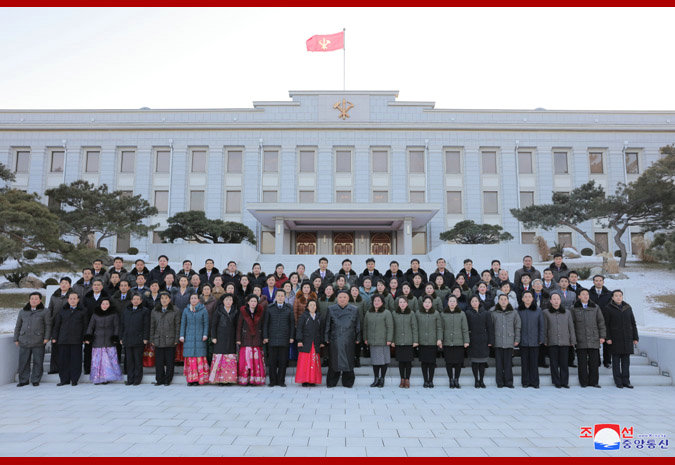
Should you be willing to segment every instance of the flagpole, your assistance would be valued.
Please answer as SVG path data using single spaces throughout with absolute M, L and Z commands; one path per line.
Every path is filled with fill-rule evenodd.
M 347 29 L 343 28 L 343 92 L 347 91 L 346 90 L 346 30 Z

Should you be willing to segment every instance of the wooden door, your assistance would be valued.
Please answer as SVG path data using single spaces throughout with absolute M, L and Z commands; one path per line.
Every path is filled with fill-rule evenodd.
M 301 232 L 296 237 L 296 254 L 303 255 L 312 255 L 316 254 L 317 246 L 317 237 L 316 233 L 306 232 Z
M 392 248 L 391 245 L 391 233 L 372 233 L 370 240 L 370 250 L 372 255 L 391 255 Z
M 333 254 L 338 255 L 350 255 L 354 253 L 354 233 L 336 233 L 333 237 Z

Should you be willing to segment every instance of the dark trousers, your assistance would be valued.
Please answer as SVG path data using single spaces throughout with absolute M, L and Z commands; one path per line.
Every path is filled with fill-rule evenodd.
M 612 368 L 614 381 L 617 386 L 624 386 L 630 384 L 630 380 L 629 379 L 630 375 L 629 371 L 630 361 L 630 354 L 612 354 Z
M 269 377 L 271 386 L 285 384 L 285 379 L 288 363 L 289 345 L 284 346 L 268 346 Z
M 610 351 L 610 347 L 606 342 L 604 343 L 603 344 L 602 359 L 603 365 L 608 367 L 611 365 L 612 359 L 612 355 Z
M 59 373 L 59 366 L 58 362 L 59 358 L 59 345 L 56 343 L 51 343 L 50 356 L 50 362 L 49 373 Z
M 568 366 L 572 367 L 573 366 L 574 366 L 575 355 L 575 351 L 573 347 L 570 346 L 570 350 L 568 350 Z
M 513 386 L 512 356 L 513 352 L 513 348 L 495 348 L 496 374 L 496 383 L 498 387 L 509 386 Z
M 143 368 L 142 361 L 144 346 L 134 346 L 128 347 L 125 347 L 125 358 L 127 370 L 127 383 L 137 385 L 141 383 L 143 374 Z
M 174 374 L 174 369 L 175 347 L 164 347 L 163 348 L 155 347 L 155 359 L 156 379 L 156 383 L 169 385 L 172 381 Z
M 82 372 L 82 344 L 59 344 L 59 372 L 60 382 L 67 383 L 78 382 Z
M 30 347 L 26 347 L 20 346 L 19 351 L 19 364 L 18 368 L 19 378 L 19 383 L 28 383 L 29 381 L 33 383 L 39 383 L 43 373 L 45 346 L 41 345 L 42 346 Z M 32 368 L 31 365 L 31 359 L 32 361 Z
M 542 343 L 539 347 L 538 358 L 538 364 L 541 368 L 542 367 L 546 366 L 546 356 L 548 355 L 548 351 L 547 346 L 543 345 Z
M 342 385 L 345 387 L 350 388 L 353 386 L 355 379 L 355 375 L 354 371 L 334 371 L 329 367 L 326 380 L 327 387 L 335 387 L 341 375 L 342 381 Z
M 552 381 L 555 386 L 561 386 L 568 385 L 569 383 L 568 356 L 569 346 L 548 346 Z
M 84 347 L 83 368 L 86 375 L 90 374 L 92 359 L 92 351 L 93 349 L 92 344 L 85 344 Z
M 526 347 L 520 346 L 521 366 L 521 382 L 523 387 L 533 386 L 538 388 L 540 383 L 538 370 L 539 350 L 539 346 L 531 347 Z
M 594 386 L 599 384 L 599 375 L 600 353 L 599 349 L 577 349 L 578 365 L 578 374 L 580 385 L 584 387 L 587 386 Z

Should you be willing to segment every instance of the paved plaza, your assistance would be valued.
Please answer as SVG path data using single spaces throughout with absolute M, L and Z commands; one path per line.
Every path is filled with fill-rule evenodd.
M 367 387 L 365 377 L 359 377 L 354 388 L 303 388 L 290 383 L 288 388 L 221 386 L 188 387 L 183 384 L 156 387 L 151 384 L 129 387 L 119 384 L 96 386 L 84 382 L 74 387 L 44 383 L 38 387 L 0 386 L 0 454 L 30 456 L 331 456 L 550 456 L 628 455 L 675 456 L 673 440 L 675 429 L 675 389 L 671 386 L 638 386 L 631 390 L 605 386 L 601 389 L 572 387 L 568 390 L 546 386 L 539 389 L 476 389 L 466 385 L 460 390 L 449 390 L 444 376 L 437 376 L 436 389 L 417 387 L 404 390 L 390 384 L 381 389 Z M 616 423 L 634 428 L 635 433 L 668 434 L 670 443 L 669 449 L 604 451 L 595 451 L 592 439 L 579 438 L 581 427 L 597 423 Z

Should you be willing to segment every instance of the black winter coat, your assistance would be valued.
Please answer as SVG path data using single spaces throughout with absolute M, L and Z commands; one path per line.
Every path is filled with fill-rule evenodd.
M 320 316 L 318 312 L 315 313 L 315 317 L 313 320 L 308 309 L 298 317 L 296 332 L 296 338 L 298 343 L 302 343 L 303 347 L 298 347 L 298 352 L 310 353 L 313 343 L 315 352 L 319 352 L 320 346 L 323 342 L 323 335 L 325 327 L 325 317 Z
M 444 278 L 444 283 L 446 287 L 451 288 L 455 282 L 455 278 L 453 274 L 446 268 L 442 274 L 437 268 L 429 277 L 429 282 L 435 283 L 436 277 L 440 275 Z
M 85 340 L 89 341 L 93 348 L 112 347 L 119 337 L 119 319 L 118 315 L 112 307 L 105 311 L 101 310 L 100 306 L 95 309 L 86 331 Z
M 611 301 L 612 294 L 604 285 L 599 295 L 594 286 L 589 287 L 589 297 L 592 302 L 599 306 L 602 312 L 604 318 L 607 320 L 607 310 L 608 306 Z
M 489 349 L 488 345 L 494 339 L 493 332 L 494 330 L 491 318 L 490 312 L 481 306 L 477 312 L 471 308 L 467 309 L 465 313 L 467 317 L 469 332 L 470 344 L 468 348 L 468 354 L 469 358 L 487 358 L 489 355 Z
M 150 311 L 142 305 L 135 309 L 129 305 L 122 313 L 120 320 L 120 339 L 125 347 L 142 346 L 146 344 L 142 341 L 150 339 Z
M 220 275 L 219 271 L 217 267 L 212 268 L 210 276 L 207 276 L 207 271 L 205 267 L 203 267 L 203 268 L 199 270 L 199 274 L 201 283 L 203 284 L 207 282 L 211 283 L 212 285 L 215 277 Z
M 615 302 L 611 301 L 608 306 L 607 311 L 606 326 L 607 340 L 612 342 L 609 347 L 612 354 L 634 354 L 634 340 L 639 340 L 637 328 L 633 312 L 631 306 L 624 301 L 620 307 Z
M 147 285 L 149 286 L 152 281 L 157 281 L 160 285 L 161 288 L 164 284 L 164 279 L 167 274 L 175 274 L 174 270 L 168 265 L 162 271 L 159 266 L 159 265 L 155 266 L 150 272 L 148 276 L 148 281 Z
M 262 288 L 266 286 L 266 283 L 267 277 L 264 272 L 263 274 L 262 272 L 257 276 L 259 277 L 255 277 L 252 272 L 248 273 L 249 283 L 251 286 L 251 292 L 255 285 L 259 285 Z
M 83 302 L 81 301 L 86 311 L 87 316 L 86 325 L 88 325 L 91 318 L 93 314 L 95 309 L 99 306 L 101 299 L 105 298 L 109 298 L 108 293 L 104 290 L 102 290 L 97 301 L 94 297 L 94 291 L 90 290 L 85 296 Z M 117 311 L 115 307 L 113 301 L 110 302 L 113 303 L 112 310 Z
M 276 302 L 272 302 L 267 306 L 266 311 L 268 315 L 263 330 L 263 339 L 269 339 L 269 345 L 273 347 L 286 346 L 290 344 L 289 340 L 295 338 L 295 319 L 293 309 L 291 305 L 284 303 L 280 309 Z
M 480 276 L 478 272 L 475 268 L 472 268 L 470 274 L 467 274 L 466 269 L 460 270 L 456 276 L 463 275 L 467 284 L 469 289 L 473 288 L 474 286 L 478 284 L 481 280 Z M 513 284 L 512 287 L 513 289 Z
M 67 344 L 82 344 L 87 324 L 87 315 L 86 310 L 79 302 L 75 309 L 71 309 L 67 302 L 56 315 L 52 332 L 52 338 L 56 340 L 56 343 L 60 345 Z
M 241 312 L 233 305 L 228 313 L 221 304 L 215 311 L 211 320 L 210 318 L 210 330 L 211 338 L 217 340 L 213 349 L 213 354 L 232 354 L 236 353 L 236 333 L 237 325 Z

